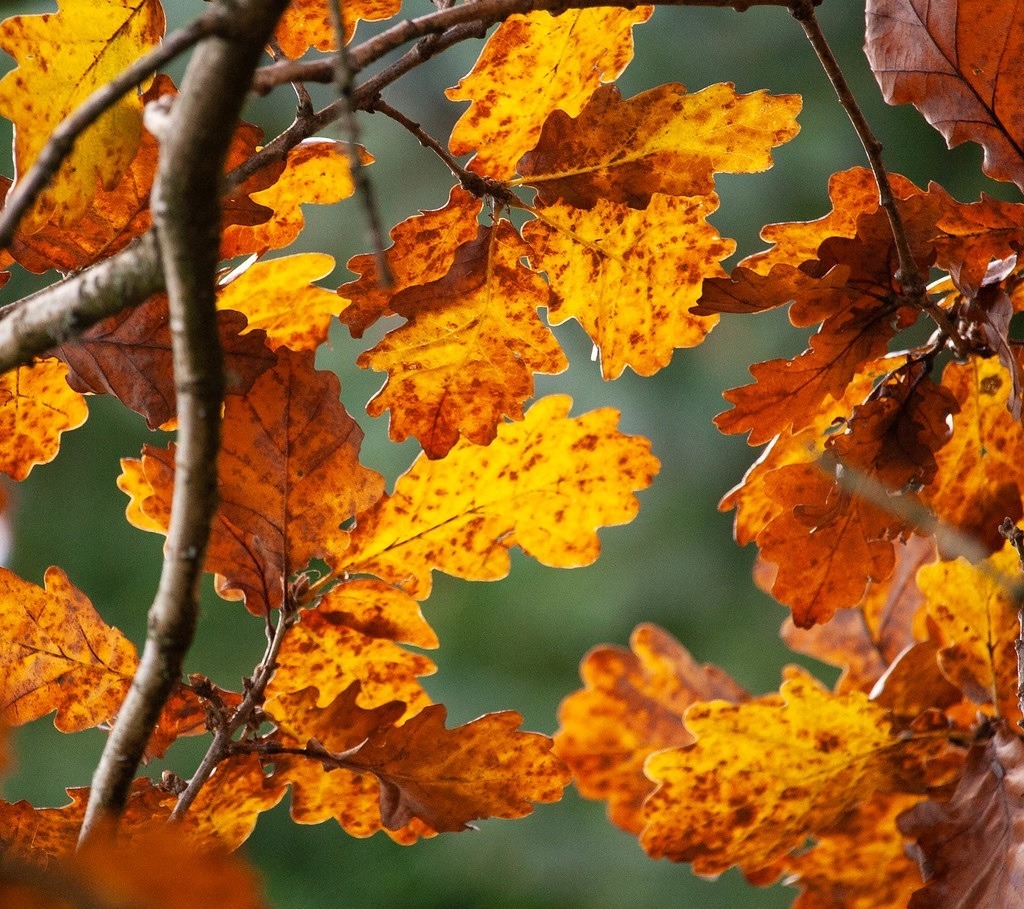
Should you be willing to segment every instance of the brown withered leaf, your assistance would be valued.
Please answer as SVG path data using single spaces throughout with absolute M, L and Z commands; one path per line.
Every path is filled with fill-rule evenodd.
M 619 377 L 627 365 L 640 375 L 651 375 L 669 363 L 675 349 L 699 345 L 717 321 L 717 316 L 696 316 L 688 311 L 700 294 L 704 279 L 724 273 L 719 262 L 734 251 L 734 242 L 722 239 L 705 218 L 717 208 L 717 197 L 678 198 L 656 194 L 644 210 L 636 211 L 623 204 L 597 200 L 586 212 L 561 203 L 535 209 L 536 219 L 525 224 L 522 235 L 532 245 L 531 261 L 535 268 L 546 272 L 552 289 L 548 321 L 555 325 L 576 318 L 600 351 L 602 374 L 607 380 Z
M 1015 62 L 1024 50 L 1024 12 L 1014 4 L 993 3 L 986 0 L 869 0 L 867 7 L 867 31 L 865 48 L 870 64 L 888 104 L 912 103 L 953 147 L 970 140 L 979 143 L 984 149 L 983 172 L 996 179 L 1011 181 L 1024 189 L 1024 120 L 1020 111 L 1021 73 Z
M 618 412 L 606 408 L 570 419 L 571 399 L 560 394 L 539 399 L 520 422 L 500 425 L 496 440 L 484 449 L 463 441 L 444 460 L 432 461 L 421 455 L 397 482 L 393 493 L 359 516 L 351 544 L 338 568 L 353 574 L 371 574 L 400 587 L 419 599 L 428 597 L 433 569 L 474 581 L 504 578 L 510 569 L 509 550 L 515 545 L 547 566 L 568 567 L 591 564 L 600 552 L 597 528 L 630 522 L 640 506 L 633 492 L 648 487 L 660 465 L 645 438 L 624 435 L 617 430 Z
M 728 674 L 711 664 L 699 665 L 680 643 L 658 626 L 643 623 L 632 632 L 629 649 L 602 645 L 586 655 L 579 669 L 585 687 L 564 699 L 559 709 L 559 729 L 554 738 L 556 754 L 568 764 L 579 792 L 589 799 L 607 800 L 610 819 L 619 827 L 637 836 L 643 827 L 642 804 L 655 786 L 642 770 L 646 756 L 662 749 L 687 745 L 695 740 L 683 724 L 684 711 L 694 702 L 720 699 L 738 703 L 750 697 Z
M 277 668 L 267 691 L 268 699 L 312 686 L 319 690 L 318 706 L 325 707 L 356 681 L 360 682 L 358 705 L 368 709 L 393 701 L 402 701 L 406 706 L 406 715 L 415 714 L 432 702 L 417 678 L 434 673 L 436 666 L 428 657 L 412 652 L 398 645 L 408 643 L 421 647 L 437 647 L 437 637 L 423 617 L 417 601 L 399 589 L 369 578 L 344 581 L 329 591 L 315 608 L 301 612 L 301 621 L 290 629 L 277 661 Z
M 718 701 L 691 706 L 684 721 L 697 740 L 691 747 L 664 750 L 647 758 L 646 772 L 659 785 L 643 806 L 647 823 L 640 840 L 649 855 L 693 863 L 695 874 L 718 874 L 734 864 L 750 874 L 772 868 L 809 838 L 831 830 L 844 814 L 879 791 L 906 791 L 906 785 L 920 786 L 930 781 L 929 760 L 936 750 L 935 735 L 899 735 L 891 728 L 887 712 L 860 692 L 832 695 L 803 671 L 793 668 L 777 695 L 736 705 Z
M 526 184 L 537 187 L 539 200 L 549 204 L 559 200 L 575 208 L 590 209 L 600 201 L 622 203 L 634 208 L 647 208 L 654 193 L 681 196 L 700 196 L 714 193 L 714 173 L 751 173 L 765 170 L 772 166 L 771 149 L 792 139 L 799 130 L 795 118 L 801 103 L 797 95 L 770 96 L 762 90 L 748 95 L 737 94 L 732 83 L 721 83 L 689 95 L 679 83 L 668 83 L 623 101 L 615 84 L 599 86 L 575 118 L 559 108 L 548 115 L 535 148 L 520 159 L 517 169 Z
M 1006 406 L 1012 387 L 1012 379 L 996 358 L 972 357 L 966 364 L 949 363 L 943 373 L 942 384 L 952 392 L 959 406 L 952 439 L 936 453 L 937 471 L 934 481 L 921 492 L 921 498 L 939 520 L 959 530 L 993 552 L 1002 548 L 1004 542 L 997 529 L 1006 516 L 1015 522 L 1021 517 L 1024 488 L 1024 434 L 1020 423 L 1014 420 Z
M 545 11 L 511 15 L 491 34 L 472 71 L 445 94 L 452 101 L 473 101 L 453 128 L 448 149 L 456 156 L 477 152 L 469 166 L 474 171 L 502 181 L 512 176 L 521 156 L 535 146 L 548 115 L 557 108 L 575 117 L 602 82 L 613 82 L 633 57 L 632 27 L 649 19 L 653 7 L 641 6 L 633 10 L 602 8 L 563 11 L 556 17 Z
M 482 209 L 482 201 L 460 186 L 452 188 L 447 204 L 441 209 L 425 211 L 402 222 L 391 230 L 392 245 L 385 252 L 392 278 L 391 287 L 384 287 L 377 272 L 376 257 L 372 254 L 361 254 L 349 260 L 347 268 L 361 277 L 338 288 L 338 294 L 349 301 L 339 317 L 355 338 L 360 338 L 368 327 L 382 317 L 394 314 L 390 307 L 391 297 L 408 287 L 430 283 L 444 277 L 450 271 L 458 248 L 477 237 L 479 226 L 478 217 Z
M 0 568 L 0 589 L 3 608 L 0 612 L 0 639 L 3 643 L 0 667 L 0 717 L 5 725 L 21 725 L 56 710 L 54 725 L 64 733 L 94 727 L 113 718 L 126 694 L 138 662 L 134 645 L 115 628 L 106 625 L 83 593 L 73 586 L 60 568 L 52 567 L 46 571 L 45 590 L 23 580 L 4 568 Z
M 153 297 L 140 306 L 103 320 L 74 341 L 66 341 L 54 351 L 68 367 L 68 383 L 75 391 L 91 394 L 112 394 L 129 408 L 144 416 L 151 430 L 164 425 L 177 414 L 167 297 L 161 294 Z M 259 375 L 275 364 L 275 358 L 264 342 L 264 331 L 251 331 L 244 334 L 247 322 L 240 312 L 220 312 L 217 318 L 219 339 L 223 350 L 228 394 L 246 394 Z
M 339 400 L 340 385 L 335 374 L 313 369 L 313 352 L 295 352 L 283 347 L 277 351 L 278 365 L 259 376 L 247 396 L 228 396 L 225 406 L 224 435 L 218 470 L 220 504 L 212 528 L 206 567 L 219 575 L 218 590 L 232 598 L 245 595 L 247 609 L 259 615 L 282 604 L 287 579 L 315 559 L 337 560 L 348 544 L 349 533 L 339 528 L 355 514 L 377 501 L 383 492 L 383 478 L 358 462 L 362 433 Z M 145 447 L 141 465 L 127 466 L 118 485 L 131 496 L 128 519 L 141 529 L 167 532 L 174 469 L 173 449 Z
M 1016 734 L 1000 723 L 994 737 L 971 748 L 961 780 L 949 802 L 927 801 L 900 815 L 899 827 L 903 834 L 916 840 L 915 854 L 922 868 L 926 883 L 910 900 L 910 909 L 930 909 L 942 906 L 987 906 L 1016 909 L 1024 906 L 1024 847 L 1019 832 L 1024 820 L 1024 745 Z
M 461 437 L 482 445 L 490 444 L 503 418 L 522 420 L 524 402 L 534 394 L 534 373 L 557 374 L 569 365 L 557 341 L 536 311 L 549 303 L 548 284 L 520 261 L 531 252 L 508 221 L 500 220 L 492 228 L 481 227 L 477 238 L 458 248 L 449 273 L 435 281 L 406 288 L 390 300 L 390 310 L 409 319 L 406 324 L 388 333 L 375 347 L 358 356 L 358 366 L 389 372 L 384 386 L 366 407 L 372 417 L 391 410 L 390 437 L 397 442 L 415 435 L 429 458 L 444 458 Z

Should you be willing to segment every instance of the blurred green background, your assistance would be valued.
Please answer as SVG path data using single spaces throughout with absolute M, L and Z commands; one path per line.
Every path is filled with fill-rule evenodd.
M 756 455 L 741 438 L 719 436 L 710 419 L 723 408 L 721 391 L 748 382 L 748 364 L 801 350 L 806 340 L 777 315 L 726 318 L 699 349 L 678 352 L 671 366 L 649 380 L 628 373 L 614 383 L 602 383 L 589 341 L 574 322 L 557 329 L 573 364 L 566 375 L 540 378 L 537 392 L 569 391 L 577 413 L 608 404 L 622 412 L 621 428 L 650 438 L 663 468 L 632 525 L 602 531 L 603 557 L 590 568 L 557 572 L 517 556 L 508 580 L 476 585 L 440 576 L 424 612 L 439 634 L 438 673 L 424 682 L 433 696 L 449 707 L 449 726 L 495 710 L 514 708 L 525 715 L 525 728 L 551 733 L 560 699 L 579 686 L 578 661 L 591 646 L 606 642 L 625 644 L 635 624 L 652 620 L 676 635 L 700 660 L 718 663 L 755 693 L 777 688 L 781 666 L 793 660 L 776 635 L 786 610 L 757 591 L 749 578 L 753 551 L 735 547 L 730 518 L 715 507 Z M 399 848 L 384 836 L 353 840 L 332 823 L 310 828 L 290 823 L 286 802 L 262 819 L 243 852 L 261 869 L 272 905 L 285 909 L 333 907 L 516 907 L 520 909 L 789 906 L 794 889 L 751 889 L 734 871 L 713 882 L 696 879 L 687 867 L 647 859 L 634 840 L 608 824 L 603 805 L 583 801 L 570 789 L 562 803 L 540 807 L 526 820 L 481 822 L 478 830 Z M 619 82 L 624 97 L 671 80 L 695 90 L 725 80 L 744 90 L 803 94 L 802 133 L 775 153 L 776 167 L 764 175 L 720 176 L 721 211 L 711 218 L 722 233 L 739 241 L 738 258 L 761 249 L 758 232 L 765 223 L 818 218 L 827 211 L 827 180 L 832 172 L 864 163 L 863 152 L 797 24 L 782 8 L 733 10 L 662 8 L 636 32 L 636 58 Z M 95 398 L 87 425 L 65 436 L 60 456 L 15 489 L 13 570 L 38 584 L 47 565 L 60 564 L 107 618 L 141 645 L 163 539 L 134 530 L 123 519 L 125 500 L 115 487 L 120 457 L 137 455 L 148 434 L 141 420 L 109 399 Z M 860 102 L 884 145 L 887 165 L 923 186 L 934 179 L 963 201 L 983 191 L 1013 199 L 1013 189 L 992 184 L 980 175 L 980 152 L 974 145 L 951 151 L 912 109 L 885 107 L 862 54 L 864 5 L 844 0 L 824 0 L 819 16 Z M 361 116 L 362 141 L 378 160 L 370 171 L 388 228 L 418 211 L 443 205 L 453 180 L 444 167 L 395 124 L 379 116 Z M 18 769 L 3 787 L 8 800 L 27 798 L 39 806 L 65 803 L 64 786 L 88 785 L 103 740 L 100 732 L 61 736 L 47 718 L 17 732 Z M 186 666 L 234 689 L 262 653 L 262 628 L 237 604 L 221 602 L 207 589 L 198 639 Z M 338 330 L 319 361 L 341 375 L 344 401 L 367 433 L 362 460 L 394 481 L 416 450 L 388 442 L 384 420 L 371 421 L 361 410 L 383 377 L 356 369 L 354 360 L 375 338 L 354 342 Z M 389 88 L 385 98 L 443 140 L 463 108 L 442 96 L 471 66 L 482 45 L 475 41 L 455 48 Z M 307 231 L 285 254 L 307 249 L 331 252 L 340 266 L 325 287 L 349 280 L 343 263 L 366 248 L 361 212 L 351 201 L 329 209 L 306 207 Z M 246 111 L 271 136 L 289 123 L 294 100 L 285 88 Z M 201 742 L 176 744 L 165 761 L 148 769 L 155 777 L 166 766 L 187 778 L 198 760 Z M 165 5 L 172 28 L 203 8 L 200 0 L 168 0 Z M 0 292 L 6 303 L 53 279 L 21 275 Z M 0 2 L 2 15 L 52 11 L 54 3 Z M 430 11 L 426 0 L 406 4 L 407 16 Z M 825 681 L 835 677 L 828 668 L 814 667 Z M 356 40 L 375 31 L 363 24 Z

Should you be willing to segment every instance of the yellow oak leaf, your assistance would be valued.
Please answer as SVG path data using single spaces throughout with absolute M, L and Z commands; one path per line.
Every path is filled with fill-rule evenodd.
M 763 171 L 772 166 L 771 149 L 793 138 L 799 129 L 794 119 L 802 101 L 797 95 L 771 96 L 762 91 L 740 96 L 730 83 L 717 84 L 690 95 L 681 84 L 669 83 L 624 101 L 615 85 L 600 85 L 577 117 L 555 109 L 547 119 L 536 148 L 526 154 L 517 165 L 522 178 L 513 182 L 537 187 L 539 199 L 547 204 L 559 200 L 577 208 L 589 208 L 601 200 L 623 203 L 635 208 L 645 208 L 654 193 L 685 196 L 711 195 L 716 172 L 743 173 Z
M 474 102 L 454 126 L 448 145 L 455 156 L 476 152 L 469 168 L 501 181 L 512 176 L 520 156 L 535 146 L 548 115 L 557 108 L 576 117 L 599 84 L 614 81 L 633 57 L 632 27 L 649 19 L 653 8 L 641 5 L 634 10 L 599 8 L 565 11 L 556 17 L 545 11 L 509 16 L 489 38 L 471 73 L 445 93 L 450 100 Z
M 314 686 L 319 690 L 318 706 L 325 707 L 356 681 L 360 683 L 357 703 L 366 710 L 393 701 L 404 702 L 407 716 L 416 713 L 431 703 L 430 697 L 416 679 L 437 671 L 434 662 L 423 655 L 410 652 L 398 644 L 410 643 L 420 647 L 437 647 L 437 637 L 423 617 L 417 601 L 403 591 L 374 579 L 362 578 L 343 582 L 329 591 L 315 608 L 300 613 L 301 621 L 289 630 L 277 660 L 277 668 L 267 691 L 268 703 L 279 695 Z
M 0 114 L 15 123 L 15 161 L 17 176 L 23 175 L 34 162 L 55 128 L 95 90 L 106 84 L 134 60 L 157 45 L 166 27 L 159 0 L 60 0 L 58 13 L 12 17 L 0 22 L 0 48 L 13 56 L 19 65 L 0 81 Z M 135 156 L 142 130 L 142 106 L 137 94 L 131 91 L 110 108 L 80 137 L 54 179 L 22 222 L 22 232 L 32 233 L 51 219 L 62 226 L 70 226 L 88 211 L 98 185 L 112 191 Z
M 802 670 L 792 669 L 777 695 L 739 705 L 719 701 L 697 704 L 688 709 L 683 721 L 697 740 L 692 747 L 662 751 L 649 757 L 644 770 L 659 785 L 644 805 L 647 823 L 640 840 L 650 856 L 692 862 L 694 873 L 714 875 L 736 864 L 750 874 L 770 867 L 818 833 L 831 829 L 839 818 L 878 791 L 907 791 L 906 785 L 921 786 L 932 744 L 927 737 L 901 736 L 890 727 L 887 711 L 860 692 L 834 696 Z M 921 779 L 907 781 L 906 772 L 919 766 Z
M 23 480 L 35 465 L 51 461 L 58 453 L 61 433 L 80 427 L 89 414 L 83 396 L 70 388 L 66 380 L 68 367 L 56 358 L 47 358 L 31 365 L 18 367 L 0 377 L 0 470 L 15 480 Z
M 94 727 L 112 718 L 119 708 L 137 666 L 136 647 L 120 632 L 104 623 L 85 595 L 71 584 L 61 569 L 52 566 L 46 573 L 44 590 L 0 567 L 0 643 L 0 721 L 8 725 L 22 725 L 56 710 L 54 725 L 65 733 Z
M 334 257 L 323 253 L 310 252 L 254 263 L 218 293 L 218 309 L 239 311 L 245 315 L 248 323 L 246 331 L 261 329 L 266 330 L 268 346 L 273 350 L 282 345 L 294 350 L 313 350 L 327 340 L 331 319 L 341 311 L 347 303 L 336 294 L 312 283 L 328 274 L 334 269 Z
M 548 287 L 538 274 L 520 263 L 531 251 L 508 221 L 502 220 L 490 228 L 481 227 L 476 239 L 460 246 L 448 274 L 428 284 L 410 287 L 391 299 L 390 309 L 408 319 L 406 324 L 388 333 L 375 347 L 359 356 L 358 366 L 389 372 L 388 381 L 366 407 L 372 417 L 391 409 L 390 437 L 397 442 L 415 435 L 430 458 L 444 458 L 461 436 L 483 446 L 490 443 L 502 418 L 521 419 L 523 403 L 534 394 L 533 373 L 557 374 L 569 365 L 557 341 L 536 311 L 549 302 Z
M 646 756 L 665 748 L 689 745 L 695 740 L 683 723 L 684 711 L 695 702 L 718 698 L 736 703 L 749 699 L 747 693 L 726 673 L 713 665 L 699 665 L 680 643 L 659 627 L 647 624 L 638 626 L 631 635 L 629 649 L 611 646 L 595 647 L 581 662 L 580 673 L 586 687 L 566 697 L 559 708 L 560 729 L 555 736 L 555 752 L 569 765 L 580 793 L 587 798 L 607 800 L 610 820 L 628 833 L 639 834 L 643 826 L 642 804 L 655 786 L 642 770 Z
M 221 242 L 221 258 L 228 258 L 282 248 L 293 242 L 300 234 L 305 224 L 301 204 L 332 204 L 349 197 L 354 191 L 349 155 L 344 144 L 339 141 L 318 138 L 305 140 L 289 151 L 284 168 L 277 180 L 269 187 L 248 194 L 251 201 L 274 212 L 268 220 L 255 224 L 230 224 L 225 227 Z M 361 159 L 366 165 L 373 161 L 372 157 L 360 148 Z
M 575 567 L 593 563 L 601 546 L 595 529 L 630 522 L 640 506 L 633 492 L 648 487 L 660 466 L 645 438 L 624 435 L 616 429 L 618 413 L 609 407 L 570 419 L 571 398 L 558 394 L 537 401 L 521 422 L 500 425 L 496 439 L 484 449 L 462 441 L 441 462 L 419 457 L 396 484 L 393 494 L 359 516 L 349 547 L 338 567 L 353 573 L 368 573 L 399 586 L 420 600 L 429 596 L 432 569 L 470 580 L 492 580 L 506 576 L 510 566 L 509 550 L 515 545 L 544 564 L 555 567 Z
M 323 52 L 337 50 L 336 35 L 329 9 L 330 0 L 292 0 L 279 21 L 275 33 L 275 39 L 286 56 L 294 60 L 300 58 L 311 47 Z M 341 6 L 345 42 L 350 41 L 359 20 L 376 21 L 390 18 L 398 12 L 401 6 L 401 0 L 345 0 Z
M 575 317 L 600 350 L 603 378 L 616 379 L 628 365 L 640 375 L 650 376 L 669 363 L 675 348 L 697 346 L 718 321 L 717 316 L 696 316 L 688 311 L 700 297 L 703 279 L 726 274 L 719 263 L 734 252 L 735 243 L 722 239 L 705 218 L 717 208 L 717 196 L 686 198 L 655 195 L 646 209 L 638 211 L 623 204 L 597 199 L 588 211 L 558 203 L 537 209 L 538 218 L 525 224 L 523 235 L 533 248 L 531 263 L 548 274 L 552 295 L 548 320 L 555 325 Z
M 1018 605 L 1013 595 L 1013 585 L 1020 572 L 1018 556 L 1008 541 L 1004 548 L 976 567 L 963 558 L 923 566 L 917 573 L 917 584 L 924 595 L 927 612 L 938 630 L 938 662 L 945 676 L 976 704 L 985 705 L 1012 722 L 1020 716 L 1017 698 L 1017 658 L 1015 644 L 1019 634 Z

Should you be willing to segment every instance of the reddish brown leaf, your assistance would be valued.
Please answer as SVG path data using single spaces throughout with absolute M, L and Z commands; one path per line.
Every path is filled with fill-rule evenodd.
M 1024 189 L 1024 121 L 1019 102 L 1024 83 L 1016 62 L 1024 51 L 1024 15 L 1017 5 L 978 0 L 869 0 L 867 7 L 867 38 L 865 47 L 869 61 L 885 97 L 890 104 L 912 103 L 941 134 L 951 148 L 970 140 L 984 147 L 984 172 L 993 178 L 1014 182 Z
M 143 415 L 151 429 L 164 425 L 177 415 L 167 298 L 159 294 L 140 306 L 104 320 L 85 332 L 79 339 L 63 343 L 55 352 L 68 366 L 68 384 L 76 391 L 93 394 L 112 394 L 133 410 Z M 218 326 L 230 394 L 246 394 L 258 376 L 274 364 L 275 358 L 264 343 L 264 331 L 255 331 L 240 335 L 246 328 L 246 319 L 240 312 L 218 313 Z
M 952 798 L 946 803 L 924 802 L 899 817 L 900 831 L 917 841 L 916 854 L 927 882 L 910 901 L 911 909 L 928 909 L 941 906 L 988 906 L 1010 909 L 1024 907 L 1024 847 L 1019 832 L 1024 821 L 1024 745 L 1017 735 L 1000 724 L 994 738 L 971 748 L 962 778 Z
M 575 118 L 561 109 L 553 111 L 545 122 L 536 147 L 521 158 L 517 168 L 525 183 L 538 188 L 538 199 L 547 204 L 560 200 L 575 208 L 590 209 L 600 201 L 623 203 L 634 208 L 647 208 L 653 193 L 698 197 L 714 192 L 714 173 L 749 173 L 768 169 L 772 164 L 770 150 L 794 137 L 799 129 L 795 121 L 801 99 L 795 95 L 772 97 L 763 91 L 739 96 L 731 83 L 718 84 L 689 95 L 681 84 L 668 83 L 624 101 L 615 85 L 600 85 Z
M 556 339 L 536 312 L 549 303 L 549 289 L 539 275 L 521 264 L 531 251 L 508 221 L 500 220 L 491 228 L 481 227 L 476 239 L 458 248 L 449 273 L 435 282 L 407 288 L 391 299 L 390 309 L 408 319 L 406 324 L 388 333 L 374 348 L 359 355 L 358 366 L 389 372 L 387 382 L 366 407 L 372 417 L 391 410 L 390 437 L 397 442 L 415 435 L 429 458 L 444 458 L 461 436 L 482 446 L 491 443 L 503 418 L 522 420 L 524 402 L 534 395 L 534 373 L 557 374 L 569 365 Z
M 736 703 L 749 699 L 747 693 L 727 674 L 713 665 L 698 665 L 688 651 L 665 631 L 653 625 L 639 625 L 631 635 L 629 650 L 608 645 L 593 649 L 583 660 L 580 671 L 585 687 L 564 699 L 559 709 L 560 728 L 555 737 L 555 752 L 570 766 L 577 789 L 587 798 L 606 800 L 612 823 L 637 836 L 643 827 L 642 804 L 655 786 L 642 770 L 646 756 L 665 748 L 689 745 L 695 740 L 683 724 L 684 711 L 696 701 L 720 699 Z

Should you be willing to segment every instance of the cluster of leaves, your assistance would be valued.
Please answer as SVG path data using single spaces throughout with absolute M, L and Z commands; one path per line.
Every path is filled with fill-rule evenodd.
M 517 817 L 559 796 L 571 777 L 652 855 L 690 862 L 703 875 L 738 865 L 754 883 L 796 879 L 801 907 L 953 904 L 968 889 L 988 905 L 1007 905 L 1016 879 L 1020 765 L 1016 585 L 1024 495 L 1024 371 L 1009 325 L 1021 299 L 1017 255 L 1024 243 L 1024 208 L 986 198 L 968 205 L 874 167 L 834 175 L 831 213 L 814 222 L 765 227 L 770 249 L 723 270 L 735 247 L 706 220 L 717 208 L 714 174 L 764 171 L 775 147 L 795 137 L 799 99 L 717 85 L 692 94 L 672 83 L 624 100 L 613 83 L 632 57 L 632 30 L 649 19 L 651 7 L 518 12 L 514 3 L 444 7 L 428 26 L 399 23 L 381 34 L 399 44 L 428 33 L 409 66 L 499 20 L 472 71 L 447 97 L 470 103 L 444 147 L 371 91 L 348 85 L 340 105 L 387 112 L 443 157 L 458 179 L 445 207 L 413 216 L 391 230 L 391 246 L 349 261 L 355 279 L 332 291 L 316 285 L 335 265 L 320 252 L 271 257 L 302 233 L 302 203 L 333 204 L 357 193 L 367 152 L 313 135 L 319 121 L 307 104 L 281 142 L 244 123 L 232 135 L 220 235 L 217 331 L 228 383 L 217 472 L 218 503 L 204 557 L 219 594 L 266 624 L 268 648 L 240 692 L 219 689 L 201 675 L 175 681 L 147 745 L 156 759 L 181 735 L 210 735 L 210 751 L 191 779 L 138 777 L 129 787 L 116 840 L 91 836 L 75 851 L 90 791 L 76 788 L 62 809 L 0 802 L 0 896 L 19 905 L 50 906 L 72 884 L 102 901 L 113 887 L 146 894 L 147 905 L 257 904 L 247 873 L 226 857 L 289 789 L 296 822 L 335 820 L 352 836 L 384 831 L 400 844 L 464 828 L 476 817 Z M 505 576 L 514 545 L 551 567 L 589 565 L 599 554 L 598 528 L 629 522 L 659 468 L 646 440 L 621 434 L 608 408 L 573 418 L 567 396 L 532 399 L 535 374 L 559 374 L 567 360 L 550 326 L 574 318 L 594 341 L 605 379 L 663 369 L 677 348 L 699 344 L 723 313 L 754 313 L 786 305 L 794 326 L 817 327 L 804 354 L 752 366 L 753 384 L 731 391 L 718 427 L 768 447 L 722 506 L 736 509 L 736 540 L 759 546 L 758 582 L 793 613 L 783 633 L 792 648 L 843 668 L 831 692 L 802 670 L 787 670 L 780 692 L 756 698 L 651 625 L 637 629 L 630 649 L 600 647 L 583 660 L 584 689 L 566 698 L 556 738 L 521 731 L 517 713 L 495 713 L 451 730 L 421 684 L 438 640 L 420 610 L 435 570 L 475 581 Z M 914 102 L 953 142 L 980 141 L 990 177 L 1024 183 L 1008 55 L 993 52 L 991 35 L 1023 33 L 1013 13 L 976 0 L 870 0 L 867 53 L 890 102 Z M 158 293 L 89 327 L 58 325 L 50 350 L 2 375 L 0 470 L 16 481 L 57 454 L 61 434 L 86 421 L 86 395 L 111 394 L 157 429 L 177 426 L 176 362 L 167 297 Z M 0 267 L 84 274 L 150 236 L 150 194 L 162 149 L 158 117 L 177 91 L 164 74 L 113 103 L 73 146 L 0 254 Z M 50 715 L 63 733 L 117 723 L 141 658 L 57 567 L 40 587 L 0 569 L 0 720 L 10 727 Z M 14 196 L 63 120 L 164 36 L 159 0 L 62 1 L 59 13 L 0 22 L 0 45 L 18 64 L 0 84 L 0 111 L 16 128 Z M 360 19 L 390 19 L 398 4 L 347 2 L 336 26 L 327 0 L 296 0 L 283 12 L 258 89 L 306 79 L 339 73 L 344 82 L 391 45 L 379 36 L 336 56 Z M 361 429 L 340 402 L 338 378 L 313 366 L 335 316 L 356 336 L 391 316 L 402 317 L 357 363 L 388 375 L 368 414 L 389 414 L 392 439 L 417 439 L 421 453 L 389 494 L 379 473 L 360 462 Z M 150 445 L 121 463 L 128 521 L 147 532 L 170 532 L 177 449 Z M 166 873 L 192 849 L 209 853 L 189 891 Z M 792 1 L 790 10 L 819 41 L 811 3 Z M 977 566 L 957 557 L 966 538 L 982 549 Z M 909 842 L 932 877 L 924 885 Z M 978 867 L 981 848 L 1003 859 Z

